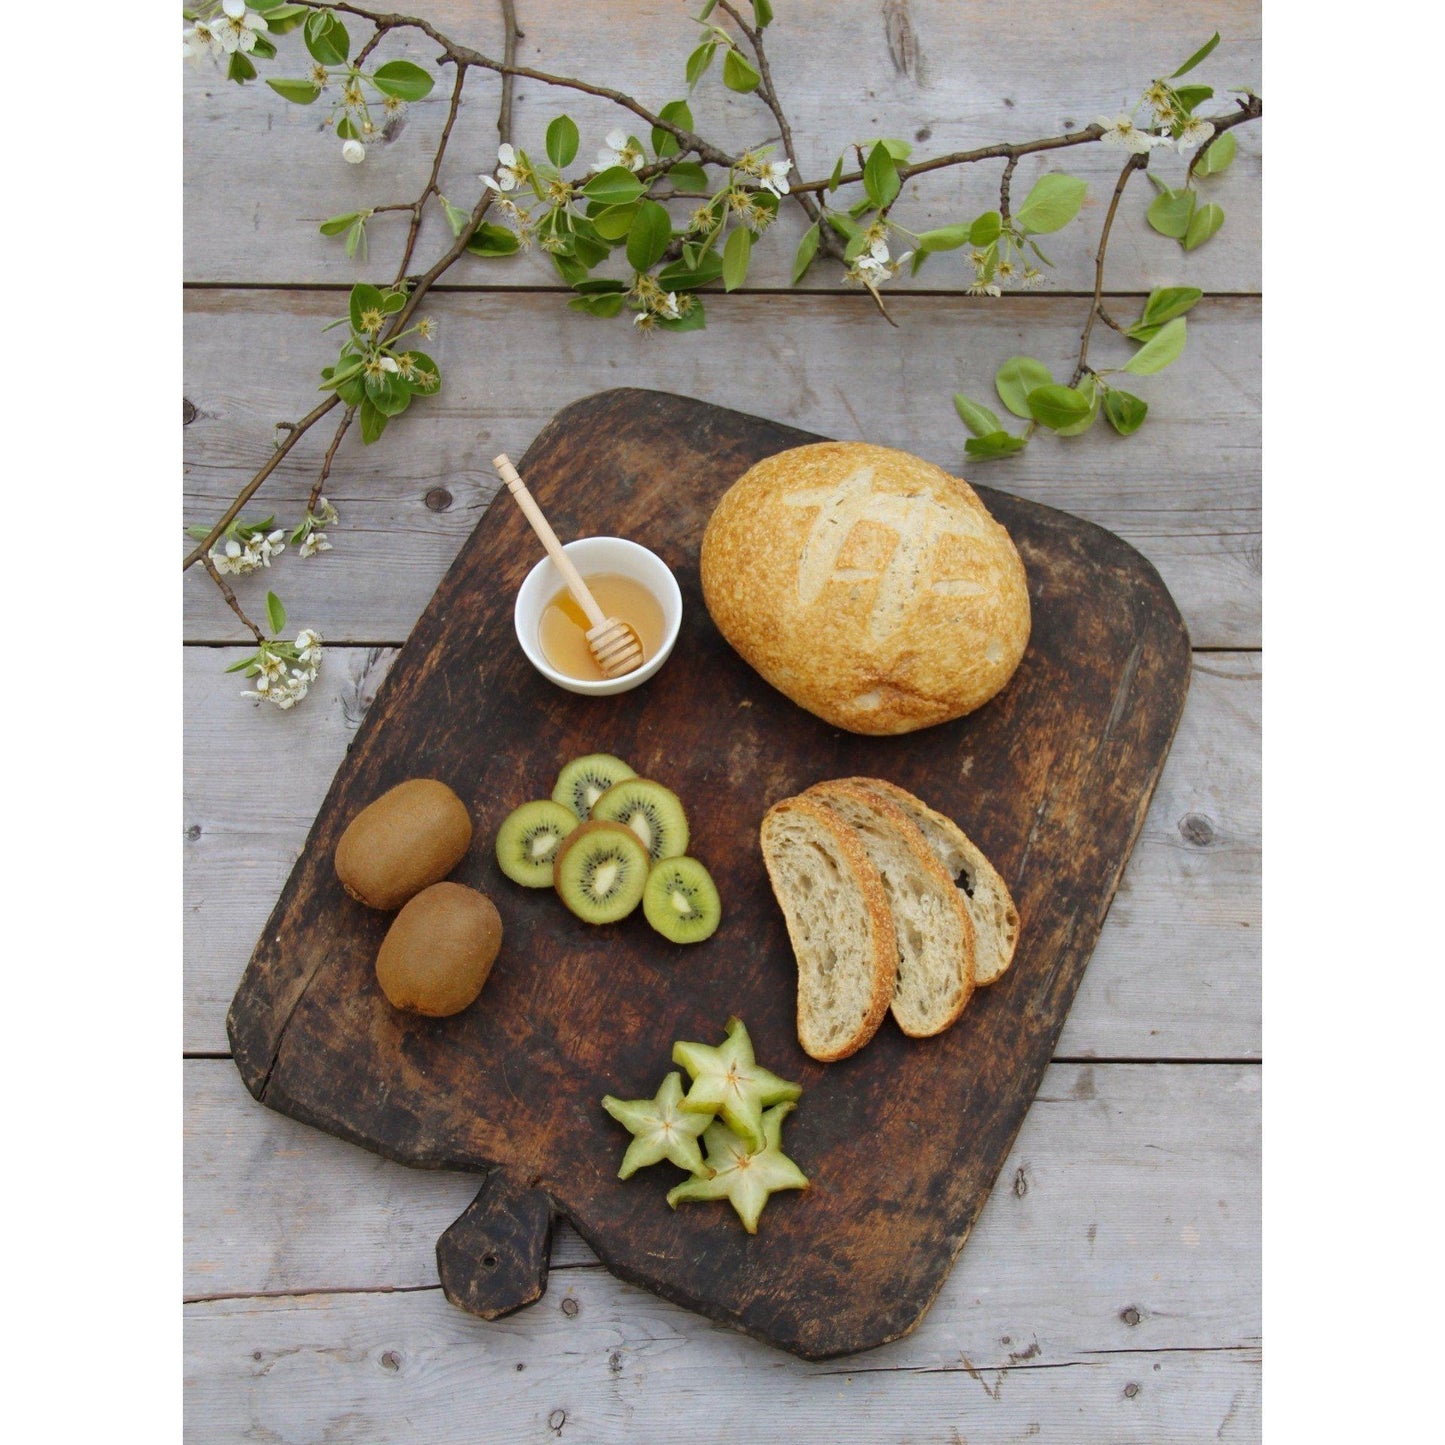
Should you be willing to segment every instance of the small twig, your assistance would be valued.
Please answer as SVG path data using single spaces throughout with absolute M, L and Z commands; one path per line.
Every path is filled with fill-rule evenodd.
M 1069 386 L 1076 386 L 1087 368 L 1088 347 L 1093 326 L 1101 311 L 1106 251 L 1112 227 L 1122 195 L 1133 173 L 1148 166 L 1148 155 L 1131 154 L 1120 172 L 1103 225 L 1095 258 L 1095 283 L 1090 309 L 1081 335 L 1078 359 Z
M 509 70 L 503 74 L 497 126 L 500 144 L 507 144 L 511 142 L 514 89 L 514 76 Z M 500 0 L 504 24 L 504 62 L 507 67 L 515 66 L 517 41 L 521 33 L 516 18 L 514 0 Z
M 440 170 L 459 110 L 467 71 L 465 64 L 458 64 L 449 107 L 426 185 L 418 198 L 411 205 L 411 218 L 401 260 L 392 286 L 399 287 L 405 279 L 414 251 L 426 202 L 434 194 L 439 194 L 438 181 Z
M 203 553 L 201 558 L 204 568 L 220 591 L 230 608 L 244 626 L 250 630 L 258 644 L 264 644 L 267 638 L 261 630 L 243 611 L 234 593 L 207 553 Z
M 378 23 L 375 32 L 358 53 L 351 65 L 358 70 L 374 51 L 378 44 L 391 29 L 395 28 L 390 24 Z
M 325 454 L 318 478 L 311 490 L 307 505 L 308 514 L 314 513 L 323 493 L 324 487 L 329 477 L 333 461 L 341 442 L 352 422 L 356 411 L 356 406 L 348 406 Z
M 1101 304 L 1097 308 L 1097 313 L 1099 317 L 1106 325 L 1119 334 L 1126 334 L 1127 329 L 1114 320 Z
M 1008 160 L 1003 171 L 1000 183 L 1000 214 L 1003 226 L 1007 228 L 1011 219 L 1010 205 L 1011 195 L 1011 184 L 1014 172 L 1017 166 L 1019 157 L 1013 154 Z

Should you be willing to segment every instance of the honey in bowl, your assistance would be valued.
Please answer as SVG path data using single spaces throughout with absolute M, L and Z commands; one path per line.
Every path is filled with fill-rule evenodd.
M 546 604 L 539 625 L 539 644 L 548 663 L 554 670 L 579 681 L 598 681 L 605 677 L 593 658 L 586 636 L 590 623 L 564 586 Z M 632 627 L 642 645 L 644 664 L 656 654 L 665 636 L 665 620 L 662 605 L 642 583 L 623 575 L 603 573 L 584 577 L 605 617 L 621 619 Z

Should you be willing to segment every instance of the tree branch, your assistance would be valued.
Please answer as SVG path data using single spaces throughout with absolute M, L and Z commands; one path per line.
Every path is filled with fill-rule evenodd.
M 1121 171 L 1104 221 L 1095 260 L 1095 283 L 1091 305 L 1081 336 L 1078 358 L 1069 385 L 1076 386 L 1087 368 L 1088 347 L 1093 326 L 1100 313 L 1107 245 L 1122 194 L 1134 172 L 1148 166 L 1148 154 L 1131 154 Z
M 263 644 L 266 640 L 264 633 L 243 611 L 233 591 L 208 555 L 203 552 L 201 560 L 205 569 L 233 612 L 241 622 L 253 635 L 258 644 Z

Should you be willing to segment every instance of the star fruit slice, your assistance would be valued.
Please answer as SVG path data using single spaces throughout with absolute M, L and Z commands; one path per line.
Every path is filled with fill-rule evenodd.
M 671 1189 L 666 1200 L 674 1209 L 679 1202 L 728 1198 L 748 1233 L 756 1234 L 758 1219 L 771 1194 L 783 1190 L 808 1188 L 810 1182 L 793 1161 L 781 1152 L 781 1128 L 784 1117 L 797 1106 L 788 1101 L 769 1108 L 762 1117 L 763 1148 L 755 1150 L 719 1120 L 711 1124 L 703 1135 L 711 1177 L 698 1174 Z
M 697 1140 L 710 1122 L 708 1117 L 682 1111 L 681 1075 L 674 1071 L 668 1073 L 654 1099 L 624 1101 L 608 1094 L 601 1101 L 605 1110 L 635 1136 L 624 1156 L 617 1178 L 626 1179 L 638 1170 L 666 1159 L 695 1174 L 706 1172 Z
M 762 1126 L 763 1108 L 798 1099 L 803 1089 L 756 1064 L 751 1040 L 742 1021 L 734 1016 L 727 1021 L 725 1042 L 716 1048 L 693 1042 L 679 1041 L 673 1045 L 672 1060 L 686 1069 L 693 1082 L 681 1105 L 685 1112 L 718 1115 L 751 1149 L 762 1150 L 765 1143 Z

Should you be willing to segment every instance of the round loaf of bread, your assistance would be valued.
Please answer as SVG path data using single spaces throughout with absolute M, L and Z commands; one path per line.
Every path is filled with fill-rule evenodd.
M 863 734 L 899 734 L 948 721 L 979 708 L 1006 685 L 1023 656 L 1030 632 L 1030 608 L 1023 564 L 1006 530 L 992 517 L 967 483 L 906 452 L 863 443 L 824 442 L 784 451 L 755 464 L 723 496 L 709 520 L 701 548 L 701 581 L 707 609 L 724 637 L 762 677 L 796 703 L 834 725 Z

